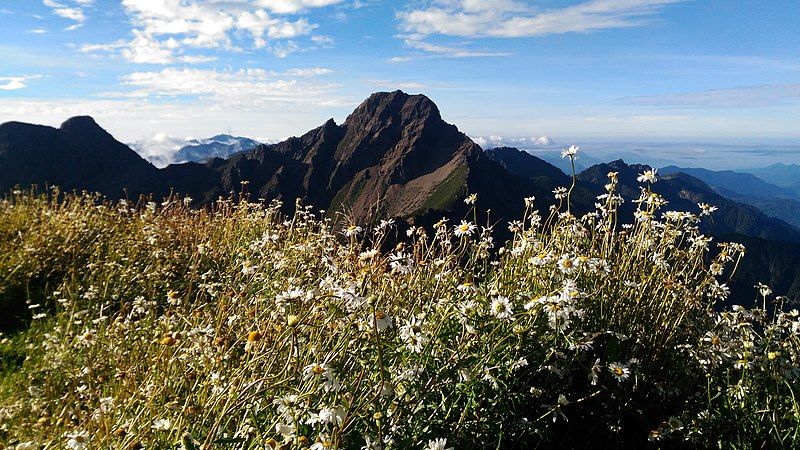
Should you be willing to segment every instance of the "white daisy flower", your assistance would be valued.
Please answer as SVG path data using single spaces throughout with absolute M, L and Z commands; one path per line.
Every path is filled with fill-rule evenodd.
M 617 381 L 620 382 L 626 381 L 630 375 L 630 370 L 628 365 L 618 362 L 613 362 L 608 365 L 608 369 Z

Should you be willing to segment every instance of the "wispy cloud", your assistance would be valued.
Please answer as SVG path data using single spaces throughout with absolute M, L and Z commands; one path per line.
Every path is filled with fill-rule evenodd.
M 43 0 L 43 4 L 51 9 L 54 14 L 65 19 L 75 22 L 66 29 L 69 30 L 73 30 L 83 25 L 87 18 L 85 14 L 85 8 L 93 5 L 93 0 L 62 0 L 58 1 L 52 0 Z
M 412 48 L 422 50 L 426 52 L 436 54 L 442 56 L 453 58 L 486 57 L 508 56 L 512 53 L 504 52 L 493 52 L 470 50 L 458 47 L 450 46 L 438 45 L 423 41 L 416 38 L 407 38 L 405 41 L 405 45 Z
M 610 29 L 640 26 L 646 23 L 666 5 L 686 0 L 590 0 L 559 8 L 543 9 L 535 7 L 526 2 L 511 0 L 429 0 L 424 6 L 399 12 L 397 16 L 400 22 L 399 27 L 408 46 L 424 51 L 451 56 L 500 56 L 506 53 L 478 52 L 431 44 L 425 39 L 432 35 L 440 35 L 467 38 L 516 38 L 580 32 L 588 32 Z
M 424 8 L 407 10 L 397 14 L 403 32 L 424 35 L 438 34 L 465 37 L 497 37 L 504 38 L 525 37 L 578 32 L 585 32 L 615 28 L 639 26 L 646 23 L 666 5 L 686 0 L 591 0 L 560 8 L 544 9 L 535 8 L 528 3 L 508 0 L 433 0 Z
M 800 83 L 788 83 L 786 84 L 767 84 L 747 86 L 741 86 L 723 89 L 717 89 L 694 92 L 664 94 L 629 97 L 620 99 L 621 103 L 628 105 L 691 108 L 741 108 L 775 106 L 800 103 Z
M 296 13 L 305 9 L 322 7 L 340 3 L 344 0 L 258 0 L 256 3 L 257 5 L 268 9 L 274 13 L 281 14 L 287 14 Z
M 270 104 L 300 103 L 329 106 L 341 103 L 342 99 L 332 94 L 336 84 L 317 81 L 316 78 L 329 74 L 331 70 L 324 68 L 308 68 L 292 69 L 282 73 L 260 69 L 227 70 L 223 71 L 212 70 L 168 68 L 160 71 L 146 71 L 133 73 L 122 78 L 123 84 L 132 88 L 129 92 L 103 94 L 107 97 L 147 98 L 186 97 L 209 100 L 220 106 L 232 108 L 255 108 Z
M 416 91 L 418 92 L 431 87 L 424 83 L 409 81 L 398 81 L 384 80 L 370 79 L 365 81 L 381 89 L 397 90 L 398 89 L 410 91 Z

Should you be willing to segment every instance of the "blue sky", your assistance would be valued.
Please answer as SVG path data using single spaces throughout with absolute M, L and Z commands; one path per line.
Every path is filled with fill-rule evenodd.
M 280 138 L 304 132 L 332 117 L 341 122 L 357 103 L 374 91 L 399 89 L 428 95 L 439 105 L 444 117 L 471 136 L 511 142 L 521 137 L 552 136 L 557 142 L 593 140 L 699 141 L 800 142 L 800 9 L 796 0 L 420 0 L 416 1 L 340 0 L 2 0 L 0 12 L 0 121 L 17 120 L 56 125 L 71 115 L 89 114 L 119 139 L 127 142 L 159 134 L 201 137 L 226 132 L 265 139 Z

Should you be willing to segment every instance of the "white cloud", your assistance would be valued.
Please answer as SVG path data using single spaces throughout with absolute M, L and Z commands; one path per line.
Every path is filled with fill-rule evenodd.
M 293 77 L 307 77 L 327 75 L 327 74 L 334 73 L 332 69 L 317 67 L 312 68 L 298 68 L 287 70 L 285 73 L 286 76 Z
M 312 42 L 314 42 L 318 47 L 325 48 L 329 48 L 334 45 L 335 41 L 332 36 L 322 35 L 316 35 L 311 37 Z
M 79 47 L 79 51 L 85 53 L 108 52 L 112 52 L 117 50 L 123 48 L 127 47 L 127 42 L 121 40 L 112 43 L 102 44 L 83 44 Z
M 174 156 L 176 152 L 186 145 L 188 139 L 175 137 L 166 133 L 158 132 L 147 138 L 140 139 L 128 144 L 133 149 L 141 156 L 155 165 L 159 167 L 164 167 L 174 162 Z
M 296 42 L 292 41 L 288 41 L 284 43 L 277 43 L 272 46 L 271 50 L 274 55 L 279 58 L 284 58 L 291 54 L 296 52 L 300 50 L 299 46 Z
M 309 37 L 315 48 L 332 46 L 332 38 L 325 36 L 312 36 L 313 32 L 318 26 L 304 17 L 290 19 L 280 15 L 298 13 L 307 9 L 323 7 L 337 3 L 342 0 L 122 0 L 122 4 L 133 25 L 133 40 L 122 45 L 118 43 L 83 45 L 82 50 L 86 52 L 105 51 L 118 51 L 127 60 L 134 63 L 151 64 L 196 63 L 210 60 L 208 55 L 186 54 L 189 50 L 208 49 L 237 50 L 243 34 L 252 38 L 252 48 L 265 48 L 282 58 L 301 50 L 301 46 L 293 40 L 301 37 Z
M 514 38 L 578 32 L 585 32 L 642 25 L 666 5 L 686 0 L 590 0 L 559 8 L 541 9 L 524 2 L 507 0 L 430 0 L 425 7 L 403 11 L 397 14 L 401 30 L 414 41 L 420 41 L 427 35 L 441 35 L 476 38 L 483 37 Z
M 770 84 L 734 87 L 725 89 L 717 89 L 695 92 L 665 94 L 661 95 L 652 95 L 622 98 L 621 102 L 628 105 L 653 106 L 667 107 L 730 108 L 765 107 L 786 104 L 800 104 L 800 83 L 788 83 L 786 84 Z
M 259 6 L 266 8 L 275 13 L 280 14 L 288 14 L 300 12 L 305 9 L 322 7 L 340 3 L 344 0 L 259 0 L 255 3 Z
M 65 30 L 73 30 L 81 26 L 87 19 L 87 18 L 84 12 L 84 7 L 92 6 L 94 0 L 61 0 L 71 2 L 69 3 L 63 3 L 52 0 L 43 0 L 43 4 L 48 7 L 51 8 L 53 13 L 58 16 L 76 22 Z
M 26 81 L 34 79 L 41 78 L 41 76 L 35 75 L 30 76 L 10 77 L 0 77 L 0 90 L 9 91 L 22 89 L 27 87 Z
M 175 46 L 169 43 L 177 41 L 169 40 L 163 43 L 154 39 L 149 35 L 138 30 L 134 30 L 135 37 L 126 48 L 122 49 L 121 54 L 128 61 L 136 63 L 161 64 L 169 64 L 174 62 L 173 49 Z
M 249 31 L 252 35 L 255 47 L 260 48 L 266 45 L 265 37 L 272 39 L 288 39 L 310 34 L 317 25 L 311 24 L 304 18 L 291 22 L 271 17 L 263 10 L 259 10 L 253 13 L 249 12 L 244 12 L 238 16 L 236 25 L 240 29 Z
M 474 142 L 485 149 L 500 147 L 514 147 L 522 149 L 539 148 L 545 148 L 557 145 L 549 136 L 517 137 L 507 137 L 496 135 L 489 136 L 482 136 L 470 137 Z

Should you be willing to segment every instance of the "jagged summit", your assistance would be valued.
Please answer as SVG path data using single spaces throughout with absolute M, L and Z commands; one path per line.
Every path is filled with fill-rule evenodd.
M 391 92 L 382 92 L 374 93 L 359 105 L 344 122 L 344 126 L 361 124 L 365 121 L 383 121 L 389 118 L 402 118 L 406 120 L 423 120 L 429 117 L 434 120 L 441 120 L 441 116 L 438 108 L 435 103 L 426 96 L 421 94 L 413 95 L 398 90 Z

